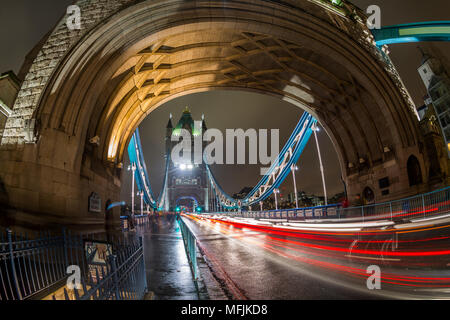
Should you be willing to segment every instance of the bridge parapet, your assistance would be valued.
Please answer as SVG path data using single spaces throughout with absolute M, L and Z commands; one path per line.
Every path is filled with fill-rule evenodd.
M 382 220 L 399 221 L 421 221 L 449 215 L 450 211 L 450 187 L 446 187 L 435 191 L 415 196 L 388 202 L 356 207 L 352 207 L 344 208 L 339 204 L 324 206 L 263 211 L 231 212 L 218 212 L 209 214 L 214 214 L 237 217 L 262 219 L 295 220 L 305 220 L 310 222 L 327 221 L 334 220 L 338 222 Z

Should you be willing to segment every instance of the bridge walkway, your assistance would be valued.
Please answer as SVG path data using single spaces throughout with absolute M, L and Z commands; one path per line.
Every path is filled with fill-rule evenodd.
M 146 262 L 146 268 L 148 287 L 150 293 L 152 293 L 155 300 L 199 300 L 198 291 L 195 284 L 185 250 L 180 229 L 175 217 L 175 215 L 163 215 L 161 216 L 152 216 L 152 221 L 148 225 L 143 227 L 137 231 L 144 236 L 144 254 Z

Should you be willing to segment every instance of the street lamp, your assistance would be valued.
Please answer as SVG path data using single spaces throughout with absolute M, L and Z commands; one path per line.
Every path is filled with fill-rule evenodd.
M 320 129 L 317 124 L 318 123 L 315 123 L 312 128 L 312 129 L 314 133 L 317 149 L 319 160 L 320 168 L 322 179 L 324 194 L 325 204 L 327 207 L 328 203 L 326 187 L 324 171 L 320 149 L 318 140 L 317 133 Z
M 297 165 L 292 165 L 291 169 L 293 177 L 294 189 L 295 197 L 295 201 L 296 207 L 294 208 L 298 208 L 299 207 L 298 200 L 298 194 L 297 190 L 296 179 L 295 172 L 299 169 Z
M 259 205 L 260 203 L 260 210 L 262 213 L 263 209 L 263 201 L 260 201 Z
M 135 172 L 137 168 L 135 163 L 132 163 L 132 165 L 128 166 L 128 171 L 132 171 L 132 193 L 131 191 L 132 199 L 132 216 L 134 216 L 134 201 L 135 193 L 134 189 L 135 183 Z
M 278 189 L 274 189 L 274 193 L 275 199 L 276 210 L 278 210 L 278 199 L 277 194 L 281 193 L 280 192 L 280 190 Z
M 137 193 L 138 194 L 136 195 L 141 197 L 141 210 L 140 212 L 142 216 L 143 214 L 143 203 L 144 193 L 145 192 L 141 191 Z

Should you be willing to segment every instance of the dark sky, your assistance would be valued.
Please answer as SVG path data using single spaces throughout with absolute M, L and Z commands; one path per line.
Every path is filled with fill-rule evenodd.
M 192 95 L 173 100 L 152 113 L 142 124 L 140 128 L 147 165 L 150 171 L 152 184 L 156 192 L 159 192 L 163 172 L 163 138 L 168 117 L 172 112 L 177 121 L 185 106 L 190 106 L 195 119 L 200 119 L 202 112 L 206 117 L 208 126 L 220 129 L 233 128 L 280 128 L 282 146 L 302 114 L 302 110 L 278 99 L 255 94 L 239 92 L 211 92 L 207 93 Z M 18 72 L 25 56 L 34 46 L 58 21 L 63 15 L 68 5 L 72 4 L 73 0 L 1 0 L 0 9 L 0 38 L 2 45 L 0 52 L 0 72 L 11 70 Z M 445 0 L 355 0 L 352 2 L 363 9 L 372 4 L 378 4 L 382 10 L 382 25 L 435 20 L 450 20 L 450 2 Z M 402 44 L 389 47 L 392 59 L 417 105 L 424 104 L 421 98 L 425 93 L 425 89 L 416 70 L 422 57 L 414 44 Z M 258 173 L 259 167 L 222 166 L 215 171 L 225 190 L 231 193 L 238 192 L 243 186 L 252 186 L 259 178 Z M 298 174 L 299 188 L 312 193 L 321 194 L 320 172 L 317 163 L 317 156 L 314 144 L 310 142 L 300 160 L 300 170 Z M 343 189 L 340 179 L 340 170 L 334 148 L 323 130 L 319 135 L 325 163 L 329 193 L 333 194 Z M 450 58 L 450 44 L 436 44 Z M 286 190 L 290 190 L 292 186 L 291 179 L 287 179 Z M 125 178 L 124 189 L 129 190 L 129 181 Z

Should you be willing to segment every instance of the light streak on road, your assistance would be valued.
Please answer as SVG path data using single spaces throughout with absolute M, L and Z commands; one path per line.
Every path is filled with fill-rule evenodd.
M 277 256 L 292 262 L 296 261 L 309 266 L 320 272 L 332 273 L 356 279 L 361 286 L 368 277 L 367 266 L 375 264 L 383 268 L 381 280 L 391 295 L 403 298 L 403 294 L 416 294 L 411 288 L 431 289 L 436 288 L 450 288 L 450 225 L 431 225 L 399 229 L 391 227 L 387 229 L 381 228 L 363 229 L 357 232 L 347 232 L 341 233 L 330 231 L 298 230 L 268 224 L 260 225 L 248 220 L 242 221 L 190 215 L 186 217 L 206 227 L 228 236 L 242 243 L 257 247 Z M 439 292 L 440 298 L 447 293 Z

